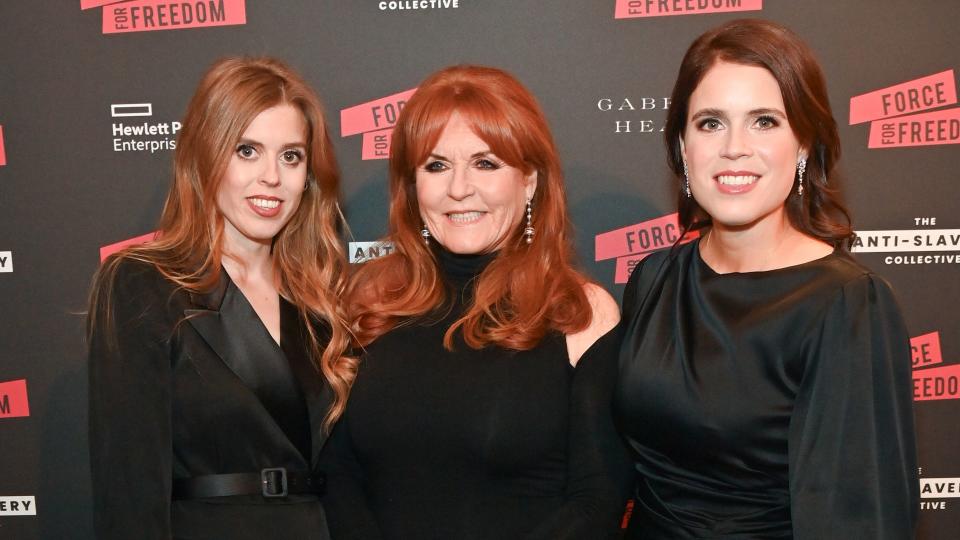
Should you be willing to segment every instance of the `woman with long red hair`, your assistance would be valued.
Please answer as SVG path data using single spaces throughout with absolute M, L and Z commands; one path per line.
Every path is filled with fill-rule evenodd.
M 618 484 L 624 455 L 610 418 L 609 405 L 617 338 L 618 307 L 608 294 L 573 268 L 570 231 L 559 159 L 545 119 L 533 96 L 510 74 L 487 67 L 457 66 L 441 70 L 425 80 L 405 106 L 394 129 L 390 161 L 390 238 L 396 249 L 391 255 L 366 263 L 351 279 L 347 296 L 356 338 L 363 349 L 360 372 L 347 412 L 330 437 L 328 511 L 333 538 L 438 539 L 602 538 L 616 530 L 624 499 Z
M 91 294 L 89 318 L 89 423 L 95 530 L 99 539 L 229 538 L 234 539 L 290 538 L 323 540 L 329 537 L 320 500 L 323 480 L 316 465 L 330 427 L 343 412 L 356 363 L 342 354 L 350 342 L 339 296 L 344 286 L 344 262 L 338 238 L 338 172 L 318 98 L 302 78 L 285 64 L 270 58 L 230 58 L 215 63 L 204 76 L 187 109 L 177 145 L 172 186 L 163 209 L 157 239 L 111 256 L 99 269 Z

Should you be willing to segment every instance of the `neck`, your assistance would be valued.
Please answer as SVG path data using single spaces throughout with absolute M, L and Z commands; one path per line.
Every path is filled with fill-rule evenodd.
M 784 211 L 751 224 L 733 227 L 716 224 L 711 227 L 700 242 L 700 251 L 702 259 L 713 269 L 719 273 L 763 271 L 780 268 L 813 259 L 823 255 L 822 248 L 815 253 L 807 255 L 811 243 L 826 245 L 803 234 L 792 226 Z
M 232 279 L 239 284 L 254 281 L 262 281 L 273 284 L 273 262 L 269 245 L 250 241 L 234 241 L 228 237 L 224 238 L 224 251 L 221 263 Z
M 443 246 L 437 245 L 433 248 L 441 271 L 449 281 L 457 285 L 463 285 L 477 276 L 496 258 L 497 252 L 478 254 L 456 254 L 446 250 Z

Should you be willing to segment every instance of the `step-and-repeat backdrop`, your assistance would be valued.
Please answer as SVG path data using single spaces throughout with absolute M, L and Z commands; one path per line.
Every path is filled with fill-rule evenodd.
M 256 0 L 1 0 L 0 5 L 0 449 L 0 539 L 91 538 L 86 421 L 86 375 L 81 314 L 91 276 L 103 256 L 126 244 L 151 237 L 168 187 L 181 114 L 201 74 L 213 60 L 229 54 L 275 55 L 299 68 L 323 96 L 343 172 L 345 209 L 354 238 L 347 238 L 351 259 L 359 263 L 389 249 L 375 244 L 386 229 L 386 165 L 391 127 L 418 82 L 435 70 L 454 63 L 485 63 L 512 71 L 540 98 L 561 149 L 581 265 L 617 297 L 635 261 L 674 239 L 674 185 L 667 175 L 661 134 L 669 95 L 681 56 L 695 35 L 732 17 L 761 16 L 789 25 L 810 43 L 823 63 L 844 146 L 845 189 L 859 235 L 856 257 L 891 281 L 899 295 L 913 339 L 914 392 L 920 444 L 921 506 L 920 539 L 955 539 L 960 529 L 960 312 L 960 117 L 956 72 L 960 64 L 960 3 L 950 0 L 896 2 L 813 0 Z

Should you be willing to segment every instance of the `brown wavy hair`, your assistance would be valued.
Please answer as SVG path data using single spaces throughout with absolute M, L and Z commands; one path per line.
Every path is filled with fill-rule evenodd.
M 812 51 L 799 37 L 787 28 L 773 22 L 760 19 L 738 19 L 726 23 L 708 31 L 694 41 L 683 58 L 673 90 L 664 133 L 669 165 L 677 180 L 679 222 L 686 231 L 710 226 L 710 218 L 693 197 L 687 197 L 683 191 L 683 160 L 680 145 L 687 123 L 690 97 L 711 67 L 720 61 L 765 68 L 777 80 L 791 127 L 801 146 L 808 151 L 804 195 L 797 195 L 796 184 L 786 201 L 787 215 L 792 225 L 800 231 L 837 247 L 847 245 L 853 238 L 850 214 L 843 203 L 838 188 L 840 177 L 836 167 L 841 155 L 840 139 L 829 101 L 824 74 Z
M 292 302 L 305 320 L 326 320 L 332 328 L 332 337 L 324 347 L 312 324 L 307 324 L 309 351 L 317 368 L 333 388 L 335 398 L 324 422 L 328 429 L 343 412 L 356 370 L 356 360 L 343 355 L 350 342 L 346 319 L 340 298 L 345 287 L 345 260 L 339 237 L 339 173 L 319 99 L 303 78 L 283 62 L 272 58 L 234 58 L 226 58 L 214 63 L 204 75 L 187 108 L 177 140 L 172 184 L 163 208 L 156 240 L 120 251 L 103 263 L 95 276 L 89 300 L 88 338 L 98 321 L 111 321 L 111 293 L 119 264 L 128 259 L 150 264 L 164 277 L 187 291 L 201 293 L 212 291 L 219 283 L 224 246 L 224 217 L 217 207 L 216 197 L 230 159 L 241 136 L 257 115 L 269 108 L 286 103 L 302 112 L 307 128 L 307 186 L 296 212 L 274 239 L 271 252 L 281 294 Z
M 416 169 L 428 158 L 452 114 L 456 111 L 501 160 L 527 174 L 537 173 L 537 188 L 532 199 L 535 240 L 527 245 L 523 235 L 524 222 L 515 224 L 493 260 L 475 282 L 474 300 L 462 318 L 455 322 L 445 335 L 444 345 L 452 350 L 453 335 L 459 328 L 467 345 L 476 349 L 491 343 L 518 351 L 533 348 L 550 329 L 572 334 L 589 326 L 592 310 L 582 287 L 588 280 L 571 266 L 574 257 L 562 175 L 557 150 L 544 115 L 534 97 L 516 78 L 500 69 L 463 65 L 445 68 L 427 78 L 403 108 L 393 132 L 390 155 L 390 190 L 389 237 L 396 249 L 388 256 L 365 263 L 352 277 L 347 294 L 355 335 L 362 346 L 396 326 L 445 305 L 448 295 L 433 253 L 420 236 L 422 221 L 416 194 Z

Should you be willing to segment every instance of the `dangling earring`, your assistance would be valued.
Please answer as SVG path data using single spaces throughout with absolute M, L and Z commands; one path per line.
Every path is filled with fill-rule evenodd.
M 420 233 L 423 238 L 424 244 L 425 245 L 429 246 L 429 239 L 431 236 L 429 231 L 425 225 L 425 223 Z
M 683 172 L 685 181 L 684 184 L 684 192 L 689 199 L 692 195 L 691 194 L 689 176 L 687 163 L 684 159 L 682 163 L 683 165 Z
M 531 244 L 535 233 L 535 229 L 532 225 L 532 208 L 531 201 L 529 198 L 526 203 L 526 226 L 524 230 L 525 240 L 527 244 Z
M 797 169 L 798 181 L 798 195 L 802 196 L 804 191 L 803 184 L 803 177 L 805 172 L 806 166 L 806 157 L 801 157 L 798 161 Z

